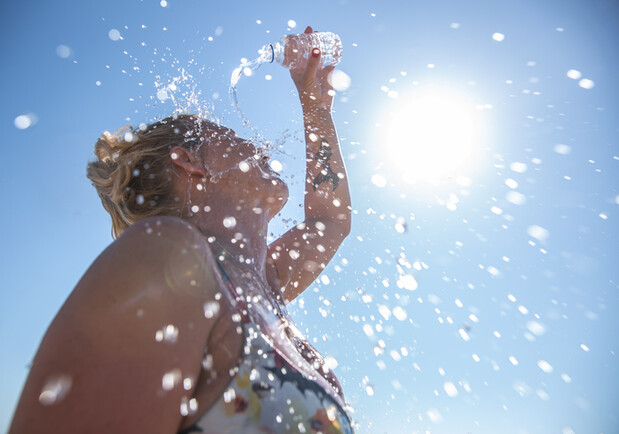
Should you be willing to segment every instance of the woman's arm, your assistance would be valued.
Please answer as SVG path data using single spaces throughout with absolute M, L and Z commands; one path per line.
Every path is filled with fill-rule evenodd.
M 334 70 L 333 66 L 320 68 L 320 56 L 310 58 L 305 71 L 292 70 L 291 75 L 299 92 L 303 112 L 306 143 L 306 158 L 305 197 L 304 204 L 305 218 L 304 222 L 291 229 L 269 246 L 269 253 L 275 264 L 284 293 L 284 298 L 288 302 L 294 299 L 310 285 L 326 266 L 350 231 L 351 223 L 351 205 L 347 174 L 331 112 L 334 92 L 328 81 L 328 75 Z M 313 31 L 309 26 L 306 33 Z
M 134 224 L 93 263 L 67 300 L 48 329 L 35 357 L 12 422 L 9 433 L 176 433 L 181 422 L 181 401 L 191 398 L 195 383 L 200 373 L 204 347 L 216 318 L 205 318 L 203 303 L 213 299 L 219 287 L 209 265 L 209 247 L 199 248 L 200 237 L 178 219 L 150 218 Z M 187 378 L 192 378 L 194 382 L 183 382 Z

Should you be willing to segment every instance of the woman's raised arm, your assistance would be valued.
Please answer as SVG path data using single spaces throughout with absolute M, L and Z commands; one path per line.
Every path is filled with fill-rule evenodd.
M 304 207 L 305 215 L 304 222 L 291 229 L 269 246 L 269 256 L 274 261 L 284 293 L 284 298 L 288 302 L 295 298 L 308 287 L 326 266 L 350 231 L 351 225 L 351 205 L 347 174 L 331 112 L 334 92 L 328 81 L 328 77 L 335 67 L 331 66 L 320 68 L 320 51 L 313 52 L 304 71 L 296 69 L 291 70 L 291 75 L 298 90 L 303 110 L 306 145 L 306 166 Z M 312 28 L 308 27 L 305 32 L 311 34 Z

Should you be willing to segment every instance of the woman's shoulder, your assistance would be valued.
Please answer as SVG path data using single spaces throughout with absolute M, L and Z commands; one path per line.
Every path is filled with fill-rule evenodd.
M 162 418 L 151 415 L 173 415 L 178 413 L 178 404 L 188 393 L 182 386 L 182 378 L 199 378 L 204 348 L 200 343 L 206 343 L 218 318 L 217 314 L 207 317 L 204 312 L 206 303 L 218 303 L 219 284 L 209 263 L 208 243 L 201 243 L 196 231 L 179 219 L 157 218 L 140 221 L 129 228 L 99 256 L 87 271 L 60 310 L 47 331 L 35 358 L 16 414 L 17 426 L 37 429 L 14 429 L 20 432 L 43 432 L 45 426 L 55 426 L 59 432 L 79 431 L 78 427 L 108 427 L 110 432 L 161 431 Z M 40 390 L 60 373 L 69 380 L 70 391 L 52 411 L 39 404 Z M 166 417 L 164 422 L 178 427 L 179 419 Z M 105 403 L 97 402 L 97 396 L 106 396 Z
M 107 282 L 110 291 L 114 282 L 121 283 L 124 292 L 142 291 L 146 288 L 168 287 L 173 284 L 174 294 L 190 293 L 197 296 L 219 290 L 219 285 L 216 264 L 206 239 L 196 227 L 179 218 L 162 216 L 142 219 L 128 228 L 100 254 L 83 277 L 87 281 L 98 281 L 103 277 L 103 282 Z
M 207 240 L 195 226 L 177 217 L 163 216 L 145 218 L 135 223 L 125 230 L 106 250 L 110 250 L 116 255 L 127 254 L 128 260 L 141 261 L 145 259 L 159 260 L 168 260 L 171 255 L 177 255 L 179 251 L 183 253 L 196 252 L 201 254 L 202 259 L 209 259 L 212 255 Z
M 171 245 L 175 243 L 178 244 L 190 243 L 195 244 L 205 244 L 205 238 L 195 226 L 188 222 L 178 217 L 170 216 L 155 216 L 142 219 L 127 228 L 114 243 L 123 243 L 132 242 L 138 240 L 144 242 L 164 242 Z

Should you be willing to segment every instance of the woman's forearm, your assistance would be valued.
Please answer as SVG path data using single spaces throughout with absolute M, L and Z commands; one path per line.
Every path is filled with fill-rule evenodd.
M 306 144 L 305 210 L 305 220 L 317 220 L 325 223 L 335 223 L 347 229 L 346 236 L 350 227 L 351 205 L 347 174 L 330 108 L 318 109 L 314 106 L 313 109 L 304 111 L 304 121 Z

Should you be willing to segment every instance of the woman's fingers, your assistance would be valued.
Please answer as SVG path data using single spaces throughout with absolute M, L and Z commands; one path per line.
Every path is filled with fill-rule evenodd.
M 320 58 L 321 54 L 319 48 L 313 48 L 309 57 L 306 69 L 303 76 L 303 81 L 305 84 L 310 83 L 315 80 L 316 72 L 320 63 Z

